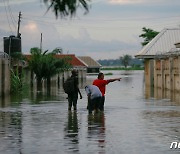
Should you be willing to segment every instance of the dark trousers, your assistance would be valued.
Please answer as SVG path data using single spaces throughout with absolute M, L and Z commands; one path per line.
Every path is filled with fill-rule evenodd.
M 90 100 L 90 102 L 88 102 L 88 107 L 89 113 L 93 113 L 92 112 L 94 109 L 96 110 L 99 109 L 101 101 L 101 97 L 97 97 L 95 98 Z
M 101 99 L 99 109 L 102 111 L 104 111 L 104 108 L 105 96 L 102 96 Z
M 75 111 L 77 108 L 78 92 L 76 95 L 76 93 L 74 94 L 68 94 L 68 110 L 71 110 L 72 106 L 72 104 Z

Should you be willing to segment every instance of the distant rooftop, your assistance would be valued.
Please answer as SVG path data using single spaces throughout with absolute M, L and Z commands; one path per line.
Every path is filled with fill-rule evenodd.
M 63 58 L 68 57 L 71 59 L 69 61 L 72 66 L 77 67 L 87 67 L 85 63 L 81 61 L 78 57 L 75 56 L 75 54 L 59 54 L 55 56 L 58 58 Z
M 180 42 L 180 28 L 172 28 L 170 29 L 164 29 L 153 39 L 145 46 L 144 46 L 142 50 L 135 55 L 135 57 L 140 58 L 152 58 L 157 55 L 162 55 L 167 53 L 171 51 L 171 50 L 176 48 L 174 44 Z
M 88 67 L 101 67 L 101 65 L 96 61 L 95 60 L 88 56 L 79 56 L 78 58 L 82 60 Z
M 58 54 L 57 53 L 56 58 L 69 58 L 68 61 L 73 67 L 87 67 L 85 63 L 82 62 L 79 58 L 74 55 L 76 54 Z M 26 58 L 29 59 L 31 58 L 31 55 L 25 55 Z

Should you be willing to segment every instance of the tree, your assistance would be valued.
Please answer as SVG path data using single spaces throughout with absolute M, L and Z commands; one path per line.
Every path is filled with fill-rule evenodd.
M 150 42 L 158 33 L 159 35 L 159 32 L 153 30 L 145 27 L 143 27 L 142 30 L 144 33 L 138 36 L 144 38 L 144 42 L 141 43 L 142 46 L 144 46 Z
M 47 52 L 49 51 L 47 50 L 43 52 L 38 48 L 31 48 L 30 52 L 32 56 L 30 60 L 29 61 L 29 66 L 32 72 L 34 72 L 36 76 L 37 82 L 37 86 L 39 91 L 40 90 L 42 86 L 42 79 L 46 79 L 47 81 L 47 86 L 50 87 L 50 78 L 56 74 L 62 72 L 70 67 L 70 66 L 66 61 L 66 59 L 58 59 L 54 56 L 60 52 L 61 51 L 56 49 L 51 52 Z
M 120 58 L 121 62 L 125 67 L 126 69 L 132 59 L 132 56 L 125 54 L 127 55 L 125 55 L 121 57 Z
M 47 11 L 49 11 L 49 9 L 52 9 L 55 14 L 56 18 L 58 18 L 58 16 L 64 17 L 68 16 L 72 16 L 71 17 L 75 15 L 78 8 L 81 7 L 84 9 L 85 9 L 85 13 L 87 13 L 89 11 L 89 7 L 88 2 L 91 0 L 44 0 L 44 3 L 47 4 L 48 8 Z

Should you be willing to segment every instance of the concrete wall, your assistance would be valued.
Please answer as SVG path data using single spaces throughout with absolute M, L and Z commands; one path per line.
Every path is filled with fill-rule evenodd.
M 154 68 L 153 70 L 154 66 L 154 61 L 150 59 L 146 59 L 145 62 L 145 85 L 149 86 L 153 86 L 154 84 Z
M 170 57 L 155 59 L 146 59 L 145 62 L 145 85 L 148 86 L 153 86 L 156 88 L 158 88 L 173 91 L 180 91 L 180 56 L 168 56 Z
M 0 96 L 2 96 L 6 95 L 10 93 L 10 63 L 9 59 L 5 58 L 0 58 Z
M 51 78 L 51 87 L 55 87 L 54 88 L 58 87 L 62 87 L 63 82 L 69 77 L 71 76 L 71 70 L 67 71 L 60 73 L 56 75 Z M 78 73 L 78 75 L 79 81 L 86 80 L 87 71 L 86 68 L 82 67 L 82 68 L 80 67 L 78 68 L 74 68 L 77 69 Z M 28 80 L 30 77 L 31 76 L 32 85 L 33 89 L 33 91 L 37 91 L 37 82 L 35 76 L 35 74 L 31 74 L 30 72 L 26 71 L 26 75 L 25 75 Z M 46 80 L 43 80 L 42 83 L 42 89 L 44 93 L 47 89 Z M 79 83 L 81 83 L 80 81 Z M 53 92 L 53 89 L 52 90 Z

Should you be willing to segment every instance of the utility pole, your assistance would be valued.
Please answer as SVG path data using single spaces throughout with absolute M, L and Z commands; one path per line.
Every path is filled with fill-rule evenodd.
M 17 37 L 21 38 L 20 37 L 21 34 L 19 32 L 20 28 L 21 16 L 22 15 L 20 11 L 19 13 L 19 17 L 18 15 L 19 19 L 18 17 L 18 23 L 17 36 Z

